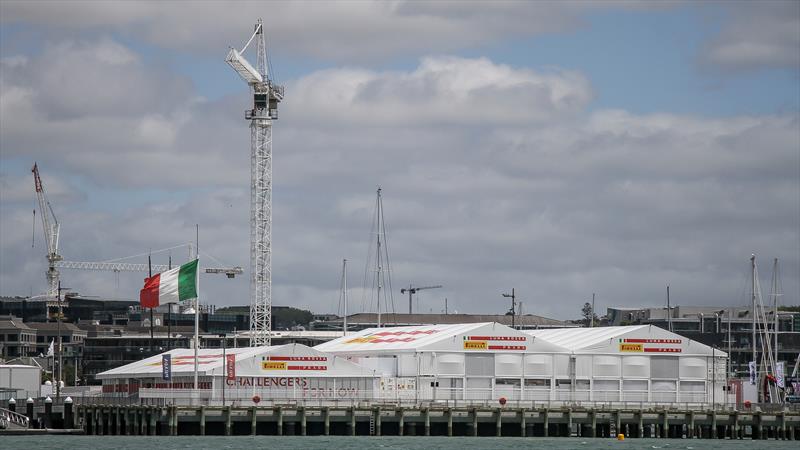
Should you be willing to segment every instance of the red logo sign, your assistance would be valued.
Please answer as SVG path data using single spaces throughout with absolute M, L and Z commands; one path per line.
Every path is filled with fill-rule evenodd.
M 226 362 L 225 366 L 226 378 L 228 380 L 235 380 L 236 378 L 235 357 L 235 353 L 230 355 L 226 355 Z

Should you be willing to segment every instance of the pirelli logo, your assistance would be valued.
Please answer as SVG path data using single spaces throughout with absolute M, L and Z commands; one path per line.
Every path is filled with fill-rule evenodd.
M 488 343 L 485 341 L 475 341 L 467 340 L 463 342 L 463 348 L 466 350 L 488 350 Z
M 626 343 L 622 343 L 620 344 L 619 345 L 619 351 L 622 352 L 644 352 L 643 344 Z
M 287 363 L 283 361 L 262 361 L 262 370 L 287 370 Z

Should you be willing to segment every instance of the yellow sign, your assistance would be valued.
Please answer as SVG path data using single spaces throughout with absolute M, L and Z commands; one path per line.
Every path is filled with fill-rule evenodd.
M 464 350 L 487 350 L 488 346 L 487 342 L 485 341 L 464 341 L 463 346 Z
M 262 369 L 265 370 L 287 370 L 287 363 L 282 361 L 263 361 L 262 364 Z
M 643 344 L 638 344 L 622 343 L 620 344 L 619 345 L 619 351 L 622 352 L 643 352 Z

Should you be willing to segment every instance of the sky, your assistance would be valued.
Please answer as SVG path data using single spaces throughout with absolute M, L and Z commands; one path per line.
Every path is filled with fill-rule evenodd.
M 800 1 L 647 1 L 423 2 L 401 1 L 281 2 L 0 1 L 0 296 L 37 295 L 46 291 L 46 252 L 30 169 L 36 161 L 61 229 L 59 251 L 65 260 L 146 262 L 148 252 L 156 263 L 187 261 L 188 248 L 198 224 L 201 266 L 242 266 L 246 274 L 231 280 L 217 275 L 200 276 L 201 301 L 221 306 L 249 304 L 249 124 L 243 115 L 250 102 L 246 84 L 223 61 L 229 47 L 243 47 L 257 19 L 263 17 L 274 78 L 287 89 L 273 128 L 273 304 L 307 308 L 319 313 L 341 312 L 339 298 L 342 258 L 348 258 L 349 312 L 373 311 L 369 258 L 376 189 L 382 187 L 394 302 L 380 307 L 405 312 L 407 298 L 399 292 L 402 286 L 444 285 L 417 294 L 418 312 L 455 311 L 462 313 L 505 313 L 511 305 L 501 294 L 514 289 L 525 313 L 572 320 L 595 292 L 598 313 L 610 306 L 663 306 L 668 284 L 673 305 L 748 305 L 749 257 L 756 253 L 762 294 L 769 301 L 773 257 L 779 260 L 782 304 L 800 304 Z M 136 300 L 145 273 L 62 270 L 62 284 L 83 295 Z

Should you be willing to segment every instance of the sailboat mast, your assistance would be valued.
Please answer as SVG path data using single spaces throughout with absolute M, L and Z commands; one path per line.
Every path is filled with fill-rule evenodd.
M 377 204 L 376 208 L 377 214 L 377 327 L 381 328 L 381 309 L 380 305 L 381 301 L 382 275 L 381 243 L 381 202 L 381 188 L 378 186 L 377 193 Z
M 347 269 L 346 271 L 347 263 L 347 259 L 343 259 L 342 289 L 343 305 L 343 335 L 346 336 L 348 331 L 347 326 L 348 311 L 347 310 L 348 303 L 347 294 Z
M 755 259 L 755 255 L 751 254 L 751 280 L 752 288 L 751 292 L 752 302 L 752 342 L 752 362 L 754 366 L 754 371 L 756 375 L 756 380 L 758 379 L 756 337 L 757 318 L 756 311 L 756 278 Z
M 774 258 L 773 270 L 772 289 L 773 299 L 774 325 L 773 329 L 774 337 L 774 359 L 773 363 L 776 367 L 778 363 L 778 330 L 779 326 L 778 311 L 778 258 Z M 777 369 L 773 366 L 773 370 Z

